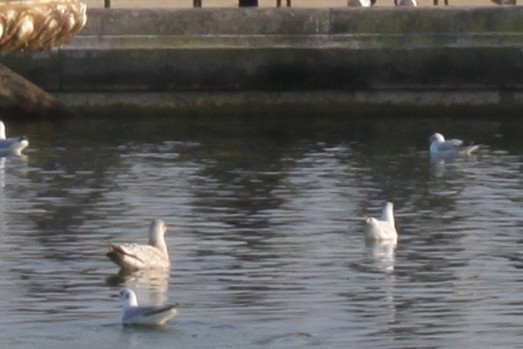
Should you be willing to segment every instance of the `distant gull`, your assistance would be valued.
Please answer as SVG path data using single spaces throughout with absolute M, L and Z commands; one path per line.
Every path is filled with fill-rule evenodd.
M 0 120 L 0 153 L 3 154 L 10 153 L 16 155 L 22 156 L 21 151 L 29 145 L 29 140 L 24 136 L 18 137 L 6 138 L 6 128 L 4 123 Z
M 376 2 L 376 0 L 348 0 L 348 4 L 346 4 L 350 7 L 369 7 L 373 6 Z
M 372 217 L 366 218 L 366 235 L 367 241 L 388 241 L 393 243 L 397 242 L 398 235 L 396 230 L 395 225 L 393 210 L 393 203 L 387 201 L 383 209 L 381 218 L 377 219 Z
M 162 325 L 177 314 L 177 309 L 178 304 L 173 305 L 153 306 L 139 306 L 137 300 L 136 294 L 130 288 L 122 288 L 119 293 L 119 298 L 123 301 L 121 313 L 121 322 L 125 325 Z
M 156 219 L 152 221 L 149 230 L 149 245 L 142 245 L 134 243 L 110 244 L 107 256 L 123 269 L 137 270 L 140 269 L 168 269 L 170 265 L 168 252 L 164 237 L 167 227 L 164 221 L 160 219 Z
M 465 144 L 462 140 L 458 139 L 454 139 L 446 140 L 442 134 L 438 133 L 434 133 L 429 139 L 430 145 L 430 155 L 469 155 L 478 149 L 480 145 Z
M 417 7 L 418 5 L 416 0 L 394 0 L 394 5 L 397 6 L 410 6 Z

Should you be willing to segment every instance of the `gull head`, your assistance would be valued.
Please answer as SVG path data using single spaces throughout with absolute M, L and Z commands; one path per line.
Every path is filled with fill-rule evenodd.
M 138 305 L 137 300 L 136 294 L 131 289 L 127 288 L 124 288 L 119 291 L 119 298 L 123 301 L 124 307 L 131 307 L 136 306 Z
M 439 133 L 435 133 L 429 138 L 429 142 L 431 143 L 436 142 L 441 143 L 445 141 L 445 139 L 443 135 Z

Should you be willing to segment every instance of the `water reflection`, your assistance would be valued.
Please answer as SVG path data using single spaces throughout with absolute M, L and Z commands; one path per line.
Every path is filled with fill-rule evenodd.
M 128 271 L 130 270 L 121 270 L 116 274 L 110 276 L 105 280 L 109 286 L 118 287 L 128 287 L 135 291 L 140 300 L 141 303 L 158 305 L 165 304 L 168 300 L 169 276 L 169 270 L 146 269 L 148 270 Z
M 430 156 L 431 168 L 433 175 L 437 177 L 441 177 L 445 176 L 445 173 L 448 168 L 457 169 L 461 166 L 470 162 L 474 163 L 478 161 L 478 156 L 474 154 L 472 155 L 450 154 L 431 154 Z
M 5 157 L 0 157 L 0 188 L 4 188 L 5 186 Z
M 366 254 L 374 268 L 378 271 L 387 273 L 391 273 L 394 271 L 395 257 L 395 251 L 397 246 L 397 242 L 383 241 L 375 241 L 373 242 L 366 242 Z

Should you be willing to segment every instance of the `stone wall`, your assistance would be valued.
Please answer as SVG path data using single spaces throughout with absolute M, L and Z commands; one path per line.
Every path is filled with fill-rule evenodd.
M 341 92 L 347 102 L 407 104 L 483 104 L 519 107 L 523 106 L 523 7 L 481 8 L 383 8 L 295 9 L 291 8 L 257 9 L 164 9 L 158 10 L 94 9 L 88 11 L 88 22 L 80 34 L 70 43 L 56 51 L 4 56 L 2 62 L 48 91 L 61 95 L 71 103 L 111 103 L 102 93 L 153 93 L 170 94 L 251 92 L 277 93 L 279 97 L 300 92 L 320 91 L 326 99 L 330 90 L 339 101 Z M 134 103 L 138 99 L 130 98 L 128 102 L 120 95 L 119 103 Z M 82 98 L 70 98 L 74 95 L 84 94 Z

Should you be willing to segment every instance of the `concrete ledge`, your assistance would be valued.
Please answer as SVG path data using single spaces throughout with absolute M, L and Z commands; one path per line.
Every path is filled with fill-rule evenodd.
M 458 47 L 462 48 L 485 47 L 516 47 L 523 42 L 523 32 L 519 33 L 465 33 L 457 35 L 456 33 L 412 34 L 378 34 L 300 35 L 223 35 L 219 36 L 195 35 L 174 35 L 152 36 L 143 35 L 123 36 L 91 36 L 85 35 L 77 37 L 72 44 L 65 46 L 62 50 L 78 50 L 141 49 L 148 50 L 171 49 L 202 49 L 225 48 L 230 49 L 291 48 L 298 49 L 311 48 L 322 49 L 337 48 L 360 49 L 385 49 L 443 47 Z
M 523 108 L 523 7 L 518 7 L 479 8 L 279 9 L 233 9 L 89 10 L 87 27 L 70 43 L 57 51 L 30 54 L 3 56 L 2 62 L 47 90 L 61 95 L 71 104 L 111 103 L 111 99 L 101 98 L 99 93 L 110 92 L 109 96 L 117 96 L 120 105 L 125 94 L 129 95 L 128 105 L 144 105 L 134 94 L 181 96 L 194 91 L 220 92 L 220 98 L 233 98 L 231 93 L 241 96 L 247 91 L 264 91 L 277 99 L 280 93 L 290 96 L 298 90 L 308 99 L 313 91 L 328 91 L 329 95 L 342 96 L 348 105 L 361 102 L 349 96 L 364 92 L 368 97 L 364 103 L 424 106 L 453 104 L 460 105 L 493 105 L 510 104 L 510 108 Z M 91 102 L 79 95 L 92 96 Z M 342 99 L 334 98 L 334 102 L 339 104 Z M 166 107 L 171 107 L 171 102 L 164 102 Z M 486 98 L 482 92 L 494 97 Z M 268 102 L 270 98 L 259 99 Z
M 287 8 L 189 9 L 110 9 L 93 9 L 88 11 L 88 22 L 80 35 L 218 35 L 300 35 L 364 33 L 369 34 L 448 33 L 462 33 L 523 32 L 523 7 L 479 7 L 460 8 L 453 7 L 439 8 L 343 8 L 321 9 Z
M 236 35 L 267 35 L 278 34 L 283 35 L 298 34 L 302 35 L 323 34 L 330 32 L 330 9 L 291 9 L 232 8 L 212 9 L 201 9 L 113 9 L 109 10 L 99 9 L 93 9 L 88 12 L 88 22 L 81 34 L 86 35 Z
M 358 8 L 336 9 L 218 9 L 208 10 L 200 9 L 134 10 L 107 10 L 95 9 L 89 11 L 89 20 L 83 31 L 66 48 L 99 49 L 156 48 L 255 47 L 336 47 L 365 48 L 367 44 L 393 45 L 438 46 L 444 45 L 461 46 L 507 46 L 518 45 L 523 34 L 523 7 L 483 8 L 405 8 L 399 9 L 384 8 L 366 9 Z

